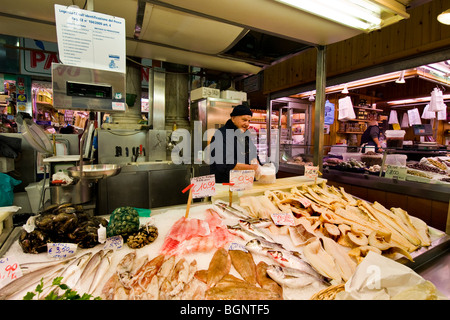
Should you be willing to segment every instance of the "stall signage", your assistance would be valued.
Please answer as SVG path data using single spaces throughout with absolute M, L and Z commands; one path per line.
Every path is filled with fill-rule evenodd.
M 125 73 L 126 60 L 125 19 L 87 10 L 83 10 L 75 6 L 66 6 L 55 4 L 55 15 L 59 54 L 61 62 L 68 65 Z
M 25 50 L 21 50 L 20 59 L 21 70 L 21 74 L 26 75 L 37 75 L 51 77 L 51 67 L 52 63 L 59 63 L 58 52 L 58 47 L 56 43 L 25 38 L 20 38 L 21 47 L 26 48 Z
M 48 243 L 47 246 L 47 252 L 49 257 L 57 259 L 62 259 L 74 256 L 77 250 L 77 244 L 73 243 Z
M 389 165 L 388 164 L 385 173 L 385 178 L 391 178 L 401 180 L 406 180 L 407 171 L 407 167 L 403 166 Z
M 290 213 L 275 213 L 271 214 L 272 219 L 277 226 L 294 226 L 295 224 L 295 222 L 293 214 L 289 212 Z
M 234 184 L 230 186 L 230 191 L 240 191 L 252 189 L 254 180 L 255 172 L 254 170 L 231 170 L 230 173 L 230 177 L 229 182 Z
M 3 257 L 5 258 L 0 258 L 0 288 L 1 288 L 10 282 L 22 276 L 22 271 L 17 260 L 13 257 Z
M 216 191 L 215 184 L 215 176 L 216 175 L 212 174 L 211 175 L 207 175 L 203 176 L 195 177 L 191 179 L 192 191 L 192 198 L 200 198 L 207 197 L 215 195 Z
M 305 166 L 305 170 L 304 175 L 305 176 L 308 178 L 313 179 L 317 178 L 319 173 L 319 167 L 317 166 Z

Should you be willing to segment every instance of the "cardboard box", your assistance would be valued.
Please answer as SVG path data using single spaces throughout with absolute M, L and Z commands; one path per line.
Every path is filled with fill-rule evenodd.
M 247 93 L 242 91 L 224 90 L 225 91 L 221 91 L 220 97 L 223 99 L 239 100 L 243 101 L 247 101 Z
M 191 90 L 190 95 L 191 101 L 199 100 L 200 99 L 210 97 L 216 98 L 220 98 L 220 90 L 218 89 L 205 87 L 201 87 L 193 90 Z

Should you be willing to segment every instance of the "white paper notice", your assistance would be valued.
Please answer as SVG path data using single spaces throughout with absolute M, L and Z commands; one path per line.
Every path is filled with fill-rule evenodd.
M 55 14 L 57 34 L 59 57 L 63 64 L 125 73 L 126 60 L 125 37 L 125 19 L 87 10 L 83 10 L 74 6 L 69 7 L 55 4 Z

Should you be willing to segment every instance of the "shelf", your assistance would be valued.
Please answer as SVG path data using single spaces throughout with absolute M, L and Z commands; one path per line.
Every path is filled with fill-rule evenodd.
M 369 107 L 354 106 L 354 108 L 362 109 L 365 110 L 370 111 L 383 112 L 383 110 L 381 109 L 377 109 Z
M 365 132 L 354 132 L 348 131 L 342 132 L 338 131 L 335 133 L 342 134 L 362 134 Z

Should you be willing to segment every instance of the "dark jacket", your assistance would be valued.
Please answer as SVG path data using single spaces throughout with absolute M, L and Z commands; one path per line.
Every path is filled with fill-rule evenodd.
M 229 182 L 230 171 L 235 167 L 237 163 L 241 163 L 250 164 L 251 160 L 257 157 L 257 149 L 251 138 L 251 132 L 248 130 L 244 133 L 236 127 L 230 118 L 225 125 L 217 130 L 211 140 L 210 149 L 210 170 L 211 174 L 215 174 L 215 178 L 217 183 Z
M 375 142 L 372 140 L 375 138 L 379 138 L 380 130 L 377 124 L 373 126 L 370 126 L 366 129 L 361 138 L 361 144 L 367 143 L 367 144 L 372 146 L 376 146 Z

